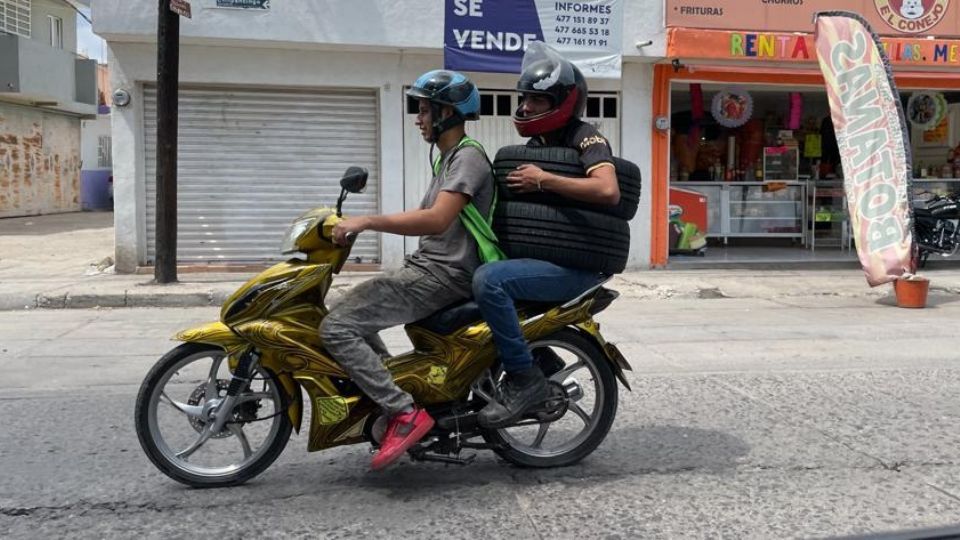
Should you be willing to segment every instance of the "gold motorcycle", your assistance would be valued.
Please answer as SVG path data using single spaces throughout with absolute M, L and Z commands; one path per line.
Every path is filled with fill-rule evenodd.
M 284 450 L 293 429 L 300 433 L 305 401 L 310 405 L 308 451 L 366 442 L 376 448 L 384 433 L 387 420 L 376 404 L 363 394 L 324 347 L 317 331 L 327 311 L 324 301 L 333 279 L 349 256 L 351 246 L 337 246 L 330 240 L 347 194 L 364 190 L 368 172 L 351 166 L 341 180 L 341 192 L 335 209 L 317 208 L 294 220 L 283 243 L 282 253 L 292 257 L 262 272 L 238 289 L 222 306 L 220 320 L 181 332 L 175 338 L 183 342 L 161 358 L 148 373 L 136 398 L 135 423 L 140 444 L 151 461 L 170 478 L 194 487 L 218 487 L 240 484 L 263 472 Z M 434 430 L 408 452 L 413 460 L 467 465 L 476 456 L 470 450 L 492 450 L 509 462 L 526 467 L 552 467 L 572 464 L 586 457 L 602 442 L 614 421 L 618 400 L 617 379 L 629 390 L 624 371 L 631 369 L 617 348 L 605 341 L 593 316 L 608 306 L 619 294 L 599 285 L 564 304 L 518 304 L 522 328 L 537 362 L 549 380 L 548 398 L 513 425 L 502 429 L 482 429 L 477 422 L 477 412 L 494 397 L 501 372 L 489 329 L 472 300 L 451 306 L 425 319 L 404 326 L 414 350 L 384 360 L 398 384 L 436 419 Z

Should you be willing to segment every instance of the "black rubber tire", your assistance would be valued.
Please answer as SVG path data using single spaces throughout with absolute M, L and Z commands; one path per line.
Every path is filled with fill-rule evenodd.
M 596 367 L 604 394 L 604 399 L 599 413 L 600 417 L 598 423 L 584 441 L 574 448 L 558 456 L 535 456 L 510 446 L 510 442 L 501 435 L 500 430 L 483 430 L 483 437 L 485 441 L 495 446 L 495 452 L 503 459 L 515 465 L 523 467 L 540 468 L 561 467 L 576 464 L 590 454 L 602 443 L 612 426 L 615 418 L 618 404 L 618 383 L 610 361 L 594 342 L 573 329 L 565 328 L 551 335 L 531 343 L 531 348 L 536 349 L 537 342 L 548 341 L 560 341 L 567 343 L 585 353 Z
M 630 230 L 626 220 L 585 210 L 514 201 L 504 201 L 498 204 L 494 217 L 493 226 L 501 248 L 510 259 L 527 258 L 545 260 L 561 266 L 614 274 L 622 272 L 626 267 L 630 246 Z
M 149 433 L 149 400 L 156 386 L 168 370 L 185 357 L 206 351 L 223 351 L 218 346 L 196 343 L 183 343 L 170 351 L 159 360 L 148 373 L 140 388 L 136 399 L 135 414 L 135 427 L 140 444 L 150 461 L 162 472 L 174 480 L 192 487 L 201 488 L 227 487 L 241 484 L 262 473 L 279 457 L 289 440 L 292 429 L 292 423 L 287 414 L 281 414 L 276 417 L 280 424 L 276 436 L 262 456 L 248 466 L 232 474 L 220 476 L 215 478 L 189 473 L 170 464 L 156 445 Z M 282 388 L 273 373 L 263 369 L 277 388 Z
M 548 172 L 566 177 L 585 177 L 585 172 L 579 160 L 579 154 L 575 149 L 563 147 L 530 147 L 519 145 L 505 146 L 499 150 L 494 161 L 494 169 L 499 197 L 503 200 L 514 200 L 555 206 L 568 207 L 573 206 L 629 220 L 636 216 L 641 192 L 641 176 L 639 168 L 633 163 L 614 156 L 613 162 L 616 169 L 621 198 L 617 205 L 607 205 L 587 204 L 571 200 L 555 194 L 543 193 L 515 194 L 508 189 L 506 178 L 508 173 L 523 164 L 533 164 Z

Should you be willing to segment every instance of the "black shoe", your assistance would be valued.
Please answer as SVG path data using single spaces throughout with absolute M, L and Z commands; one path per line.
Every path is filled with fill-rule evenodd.
M 559 372 L 565 367 L 565 363 L 562 358 L 549 347 L 543 347 L 532 350 L 532 355 L 535 362 L 546 377 L 548 378 Z
M 547 381 L 539 367 L 535 366 L 520 372 L 510 373 L 500 387 L 499 401 L 489 402 L 478 414 L 478 421 L 481 426 L 487 428 L 500 428 L 509 426 L 519 420 L 528 409 L 542 403 L 547 397 Z

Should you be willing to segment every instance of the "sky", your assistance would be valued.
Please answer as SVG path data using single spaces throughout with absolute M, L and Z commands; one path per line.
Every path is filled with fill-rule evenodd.
M 106 50 L 106 45 L 104 41 L 93 33 L 91 25 L 83 17 L 77 16 L 77 49 L 78 53 L 97 60 L 101 63 L 107 63 Z M 78 6 L 80 10 L 90 19 L 90 7 Z

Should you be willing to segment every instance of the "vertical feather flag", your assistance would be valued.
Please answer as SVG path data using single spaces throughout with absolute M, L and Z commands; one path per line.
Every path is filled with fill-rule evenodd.
M 874 287 L 895 280 L 904 273 L 914 273 L 916 266 L 912 208 L 909 198 L 912 166 L 904 115 L 888 61 L 876 36 L 861 16 L 845 12 L 822 12 L 817 14 L 815 40 L 819 63 L 825 80 L 844 173 L 845 192 L 859 259 L 869 284 Z

